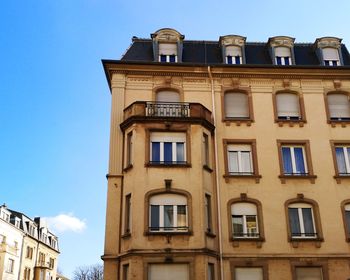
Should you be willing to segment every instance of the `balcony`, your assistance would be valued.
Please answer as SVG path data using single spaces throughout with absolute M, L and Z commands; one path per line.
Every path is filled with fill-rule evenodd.
M 121 128 L 124 129 L 129 126 L 129 124 L 135 121 L 149 122 L 150 121 L 177 121 L 195 123 L 200 123 L 206 126 L 211 130 L 215 129 L 214 128 L 212 114 L 209 110 L 199 103 L 165 102 L 136 101 L 127 107 L 124 111 L 124 122 L 121 124 Z

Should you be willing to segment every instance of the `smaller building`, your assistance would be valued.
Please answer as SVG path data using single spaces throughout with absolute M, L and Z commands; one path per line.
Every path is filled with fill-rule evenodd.
M 39 217 L 32 219 L 20 212 L 8 209 L 5 204 L 0 207 L 0 279 L 5 280 L 19 279 L 28 280 L 54 280 L 57 276 L 57 267 L 59 252 L 57 236 L 50 232 L 44 219 Z

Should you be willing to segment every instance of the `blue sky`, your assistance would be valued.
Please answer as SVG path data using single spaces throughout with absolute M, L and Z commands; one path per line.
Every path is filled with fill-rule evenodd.
M 246 36 L 248 41 L 267 41 L 268 37 L 283 35 L 295 37 L 297 42 L 313 42 L 317 37 L 328 36 L 340 37 L 350 47 L 349 17 L 350 5 L 349 0 L 311 0 L 279 1 L 275 0 L 227 1 L 167 1 L 57 0 L 3 0 L 0 4 L 0 203 L 5 203 L 11 208 L 23 212 L 32 217 L 39 216 L 50 217 L 59 238 L 61 251 L 59 267 L 69 277 L 76 266 L 98 263 L 103 252 L 106 191 L 106 178 L 108 160 L 110 104 L 111 98 L 100 60 L 104 59 L 119 59 L 130 44 L 132 36 L 147 38 L 155 31 L 164 27 L 174 27 L 189 39 L 198 40 L 217 40 L 221 35 L 234 34 Z

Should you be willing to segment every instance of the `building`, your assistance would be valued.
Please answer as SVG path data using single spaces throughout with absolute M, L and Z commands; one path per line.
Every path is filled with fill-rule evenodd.
M 5 280 L 13 280 L 17 279 L 24 280 L 56 280 L 57 266 L 59 253 L 57 236 L 50 232 L 43 218 L 36 218 L 33 220 L 22 213 L 8 209 L 5 204 L 0 207 L 0 241 L 1 245 L 0 254 L 0 279 Z
M 235 35 L 221 36 L 218 41 L 197 41 L 185 40 L 183 35 L 172 29 L 160 29 L 148 39 L 133 37 L 132 44 L 120 60 L 102 60 L 112 99 L 105 247 L 103 256 L 105 279 L 149 279 L 235 279 L 291 280 L 314 279 L 350 279 L 350 129 L 350 54 L 340 39 L 333 37 L 317 38 L 314 43 L 296 43 L 294 38 L 283 36 L 272 37 L 262 43 L 247 42 L 245 37 Z

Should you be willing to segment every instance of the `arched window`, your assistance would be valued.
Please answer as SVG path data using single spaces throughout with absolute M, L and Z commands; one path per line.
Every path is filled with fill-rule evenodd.
M 188 214 L 187 199 L 184 195 L 164 193 L 165 194 L 157 194 L 150 197 L 149 204 L 149 232 L 188 232 Z
M 280 65 L 291 65 L 292 63 L 291 56 L 291 52 L 290 48 L 286 47 L 275 47 L 275 64 Z
M 297 94 L 288 92 L 280 92 L 276 94 L 277 117 L 277 119 L 282 120 L 297 120 L 301 119 L 299 96 Z
M 242 50 L 240 46 L 227 46 L 226 49 L 226 63 L 229 64 L 242 64 Z
M 249 111 L 249 105 L 248 96 L 246 93 L 238 92 L 226 92 L 224 98 L 224 102 L 225 118 L 232 119 L 249 119 L 250 116 Z
M 259 230 L 257 210 L 257 206 L 255 204 L 247 202 L 236 202 L 231 205 L 231 216 L 232 232 L 233 238 L 255 238 L 259 237 Z
M 331 93 L 327 95 L 327 99 L 329 115 L 330 120 L 350 120 L 350 107 L 349 98 L 347 94 L 341 93 Z
M 309 238 L 313 239 L 318 237 L 318 233 L 316 227 L 314 210 L 312 204 L 299 202 L 300 203 L 292 203 L 288 205 L 288 214 L 290 234 L 292 239 L 305 238 Z
M 327 48 L 323 48 L 322 50 L 324 65 L 329 66 L 336 66 L 340 65 L 340 62 L 338 49 L 334 48 L 326 47 Z

